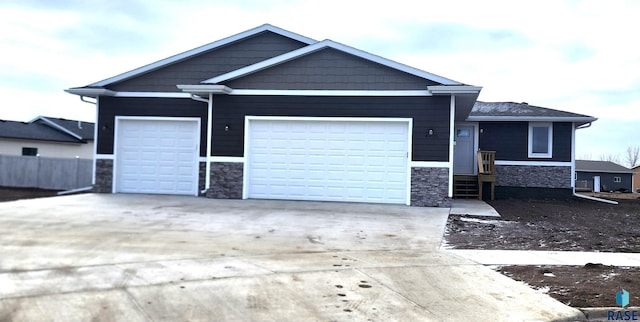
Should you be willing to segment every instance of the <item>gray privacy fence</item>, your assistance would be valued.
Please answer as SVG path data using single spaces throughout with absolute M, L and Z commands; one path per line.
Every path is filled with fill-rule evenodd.
M 74 158 L 76 159 L 56 158 L 25 156 L 14 156 L 0 155 L 0 186 L 11 187 L 27 187 L 57 190 L 68 190 L 91 186 L 92 172 L 92 160 Z

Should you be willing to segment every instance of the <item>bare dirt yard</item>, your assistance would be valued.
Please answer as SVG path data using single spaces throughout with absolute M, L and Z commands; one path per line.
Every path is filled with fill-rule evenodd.
M 569 201 L 511 200 L 498 200 L 489 202 L 500 214 L 502 218 L 491 218 L 453 215 L 449 217 L 445 234 L 445 241 L 449 247 L 456 249 L 489 249 L 612 252 L 640 252 L 640 199 L 619 199 L 619 206 L 575 198 Z M 497 267 L 496 270 L 516 280 L 524 282 L 533 288 L 546 292 L 557 300 L 574 307 L 615 307 L 615 292 L 623 288 L 630 292 L 630 303 L 637 306 L 640 302 L 640 268 L 602 266 L 597 263 L 591 263 L 584 266 L 509 266 Z M 630 194 L 624 197 L 634 196 Z

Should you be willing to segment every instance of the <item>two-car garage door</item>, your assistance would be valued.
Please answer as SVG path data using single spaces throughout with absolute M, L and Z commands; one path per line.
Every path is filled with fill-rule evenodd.
M 407 187 L 408 175 L 409 121 L 359 120 L 294 119 L 259 119 L 249 119 L 248 125 L 247 160 L 247 190 L 245 196 L 251 198 L 305 200 L 340 201 L 408 204 Z

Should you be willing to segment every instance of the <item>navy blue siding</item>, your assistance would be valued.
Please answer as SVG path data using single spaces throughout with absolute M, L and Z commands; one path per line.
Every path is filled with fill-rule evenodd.
M 291 89 L 308 90 L 316 89 L 321 90 L 425 90 L 428 85 L 436 85 L 437 83 L 352 55 L 333 49 L 325 49 L 308 55 L 226 83 L 230 88 L 245 89 L 270 89 L 287 90 Z
M 214 101 L 213 124 L 213 139 L 212 154 L 216 156 L 231 156 L 242 157 L 244 153 L 244 121 L 246 115 L 257 116 L 296 116 L 319 117 L 390 117 L 413 118 L 413 161 L 448 161 L 449 151 L 449 113 L 450 97 L 333 97 L 317 96 L 311 97 L 303 96 L 215 96 Z M 435 135 L 427 138 L 426 133 L 428 129 L 434 129 Z M 230 127 L 229 131 L 224 131 L 226 124 Z
M 108 88 L 117 91 L 150 92 L 178 92 L 176 84 L 198 84 L 202 81 L 285 53 L 306 46 L 306 44 L 297 41 L 271 32 L 264 32 L 254 36 L 199 55 L 147 73 L 143 75 L 108 86 Z
M 98 128 L 98 136 L 96 141 L 98 154 L 113 154 L 114 148 L 114 138 L 115 116 L 150 116 L 173 117 L 201 117 L 201 123 L 200 156 L 206 156 L 206 138 L 207 104 L 189 99 L 169 98 L 125 98 L 101 97 L 99 100 L 99 107 L 98 120 L 96 125 Z
M 479 137 L 479 148 L 482 150 L 496 151 L 496 160 L 523 161 L 546 161 L 571 162 L 571 147 L 572 123 L 553 123 L 553 143 L 552 158 L 528 158 L 528 122 L 480 122 L 479 126 L 482 132 Z
M 632 191 L 632 174 L 616 173 L 589 172 L 577 171 L 577 181 L 587 181 L 589 187 L 593 187 L 593 177 L 600 176 L 601 191 L 617 191 L 620 189 L 625 189 L 630 192 Z M 622 182 L 614 182 L 614 177 L 620 177 Z

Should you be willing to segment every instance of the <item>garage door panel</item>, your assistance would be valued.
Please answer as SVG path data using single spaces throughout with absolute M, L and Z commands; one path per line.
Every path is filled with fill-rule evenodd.
M 147 119 L 122 119 L 118 120 L 116 155 L 116 192 L 141 193 L 181 194 L 195 195 L 197 191 L 198 174 L 199 130 L 198 122 L 194 120 L 159 120 L 151 118 Z
M 256 198 L 377 202 L 392 203 L 406 203 L 407 176 L 408 122 L 311 121 L 269 120 L 251 120 L 249 128 L 248 173 L 248 197 Z

